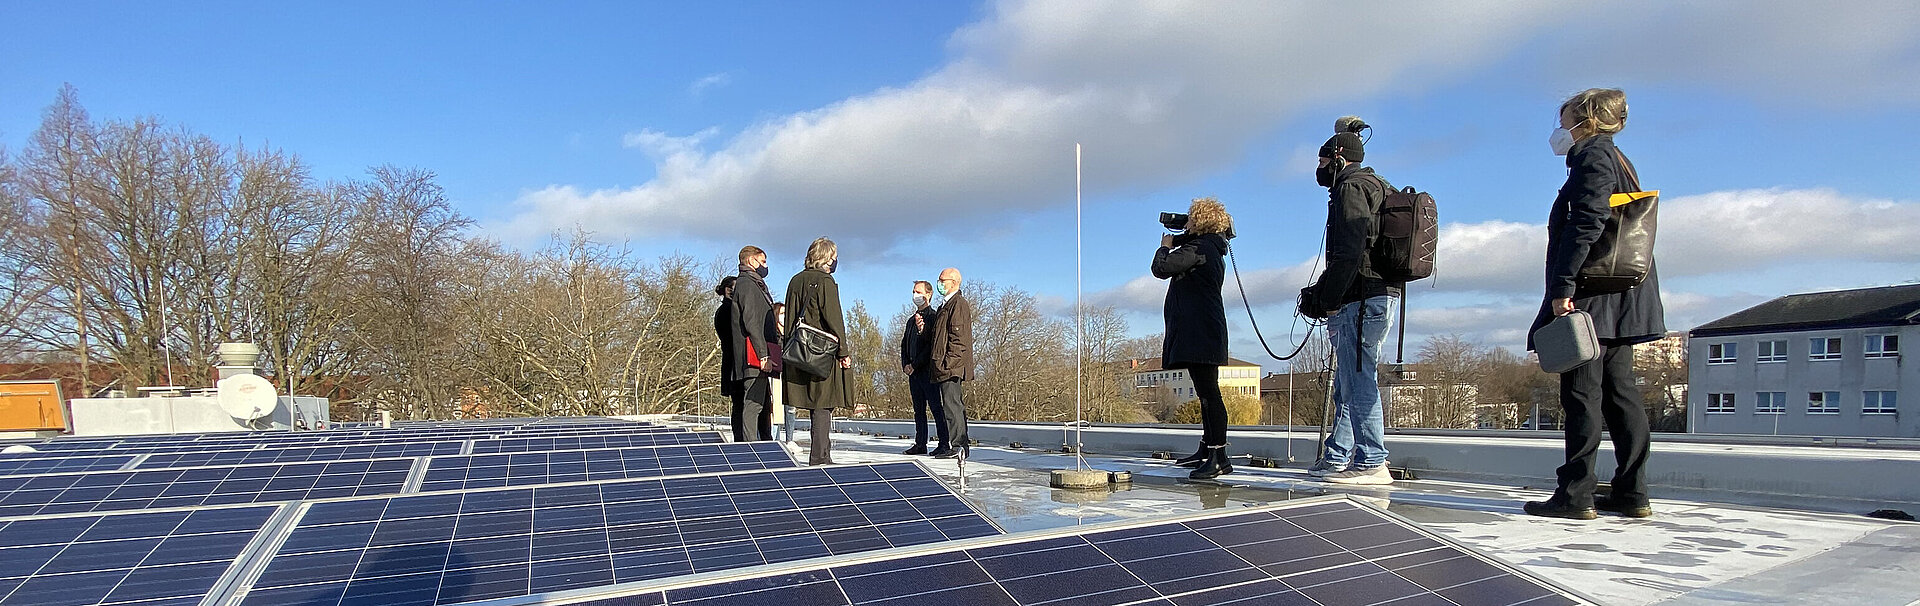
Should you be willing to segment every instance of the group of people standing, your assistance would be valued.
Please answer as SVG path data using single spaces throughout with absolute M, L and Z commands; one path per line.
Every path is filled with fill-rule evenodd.
M 1577 309 L 1592 316 L 1601 357 L 1560 375 L 1560 401 L 1565 410 L 1566 462 L 1557 469 L 1558 487 L 1549 500 L 1525 503 L 1528 514 L 1590 520 L 1599 509 L 1633 517 L 1651 516 L 1644 480 L 1649 428 L 1632 371 L 1633 345 L 1661 339 L 1665 332 L 1657 275 L 1649 265 L 1644 281 L 1623 291 L 1585 286 L 1578 275 L 1610 226 L 1612 196 L 1636 191 L 1638 176 L 1612 139 L 1626 126 L 1626 95 L 1616 89 L 1588 89 L 1562 102 L 1550 143 L 1553 153 L 1567 157 L 1568 177 L 1551 206 L 1543 301 L 1533 329 Z M 1379 353 L 1406 285 L 1378 270 L 1374 248 L 1380 237 L 1378 215 L 1393 186 L 1364 164 L 1365 124 L 1350 116 L 1336 122 L 1335 134 L 1319 148 L 1316 183 L 1328 189 L 1325 270 L 1299 295 L 1299 314 L 1324 321 L 1335 356 L 1333 425 L 1309 474 L 1335 484 L 1391 485 L 1378 374 Z M 725 300 L 715 318 L 726 361 L 724 390 L 733 398 L 735 440 L 767 439 L 773 378 L 779 378 L 779 338 L 806 322 L 839 338 L 840 373 L 819 381 L 786 376 L 781 385 L 790 406 L 813 411 L 811 464 L 831 463 L 827 437 L 833 408 L 851 406 L 844 374 L 850 359 L 834 274 L 838 249 L 823 237 L 808 248 L 806 268 L 790 281 L 784 297 L 800 310 L 788 317 L 766 287 L 766 254 L 754 246 L 740 250 L 740 274 L 717 289 Z M 1190 373 L 1204 424 L 1198 450 L 1176 462 L 1194 468 L 1189 477 L 1204 480 L 1232 472 L 1227 439 L 1228 416 L 1219 383 L 1219 367 L 1228 363 L 1228 332 L 1222 292 L 1234 222 L 1220 200 L 1193 199 L 1183 231 L 1164 236 L 1149 266 L 1155 278 L 1170 280 L 1163 309 L 1166 328 L 1161 367 Z M 971 305 L 962 293 L 960 271 L 948 268 L 934 282 L 913 282 L 914 310 L 902 329 L 900 363 L 909 380 L 916 420 L 915 443 L 905 453 L 964 459 L 969 449 L 961 384 L 973 377 Z M 1607 495 L 1596 495 L 1594 464 L 1604 422 L 1614 443 L 1617 463 Z M 936 448 L 928 450 L 928 413 L 935 423 Z
M 1628 111 L 1624 93 L 1617 89 L 1588 89 L 1562 102 L 1549 144 L 1553 153 L 1567 157 L 1568 177 L 1551 206 L 1543 299 L 1533 330 L 1577 309 L 1591 315 L 1601 350 L 1599 358 L 1560 375 L 1560 401 L 1565 411 L 1566 461 L 1557 469 L 1558 485 L 1551 499 L 1526 503 L 1524 510 L 1532 515 L 1593 520 L 1598 509 L 1636 518 L 1651 515 L 1643 470 L 1649 450 L 1648 424 L 1633 373 L 1633 345 L 1661 339 L 1665 331 L 1657 274 L 1649 264 L 1644 281 L 1623 290 L 1584 285 L 1579 274 L 1607 230 L 1617 228 L 1611 208 L 1614 194 L 1634 193 L 1639 183 L 1632 165 L 1614 144 L 1614 135 L 1623 131 Z M 1336 122 L 1334 135 L 1319 148 L 1316 182 L 1329 190 L 1324 271 L 1299 295 L 1299 314 L 1324 321 L 1335 356 L 1333 425 L 1309 474 L 1334 484 L 1391 485 L 1378 374 L 1379 350 L 1394 321 L 1396 303 L 1405 295 L 1405 284 L 1376 270 L 1373 248 L 1380 238 L 1378 216 L 1392 185 L 1364 164 L 1364 124 L 1350 117 Z M 1150 266 L 1154 277 L 1170 280 L 1164 306 L 1166 329 L 1162 367 L 1188 370 L 1202 408 L 1203 431 L 1198 451 L 1176 462 L 1196 469 L 1189 476 L 1202 480 L 1231 472 L 1226 440 L 1227 414 L 1218 383 L 1218 368 L 1227 362 L 1227 330 L 1221 293 L 1233 221 L 1218 199 L 1194 199 L 1184 231 L 1164 236 Z M 1609 494 L 1597 495 L 1594 465 L 1604 423 L 1615 446 L 1616 463 Z
M 853 407 L 847 374 L 852 358 L 838 285 L 833 276 L 839 267 L 837 244 L 824 236 L 811 242 L 804 259 L 804 269 L 790 279 L 782 299 L 774 299 L 766 282 L 769 274 L 767 252 L 756 246 L 745 246 L 738 253 L 738 275 L 724 277 L 714 290 L 722 299 L 713 319 L 721 350 L 721 392 L 730 398 L 733 439 L 742 442 L 772 439 L 772 412 L 776 401 L 810 413 L 810 465 L 832 464 L 830 438 L 833 409 Z M 937 286 L 942 298 L 936 307 L 931 298 L 933 286 L 923 280 L 914 283 L 916 310 L 908 321 L 902 344 L 902 364 L 912 383 L 913 400 L 921 422 L 915 451 L 943 458 L 964 458 L 970 452 L 966 429 L 962 382 L 973 379 L 972 306 L 961 294 L 962 276 L 956 268 L 942 270 Z M 836 347 L 836 368 L 822 378 L 795 372 L 783 372 L 781 354 L 786 337 L 805 327 L 828 335 Z M 930 453 L 926 449 L 925 415 L 930 409 L 939 421 L 939 447 Z M 793 314 L 786 313 L 791 301 Z

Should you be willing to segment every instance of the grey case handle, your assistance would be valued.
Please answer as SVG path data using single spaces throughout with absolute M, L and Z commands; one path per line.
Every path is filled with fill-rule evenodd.
M 1595 335 L 1593 320 L 1587 312 L 1576 309 L 1570 313 L 1555 318 L 1534 333 L 1534 346 L 1540 366 L 1547 373 L 1558 374 L 1572 370 L 1600 357 L 1600 346 Z

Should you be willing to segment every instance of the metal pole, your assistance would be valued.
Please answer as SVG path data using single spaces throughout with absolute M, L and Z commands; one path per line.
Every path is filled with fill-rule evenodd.
M 1075 452 L 1077 464 L 1080 470 L 1088 469 L 1084 460 L 1083 435 L 1084 427 L 1083 406 L 1083 395 L 1084 381 L 1083 362 L 1086 355 L 1083 327 L 1084 323 L 1084 310 L 1082 300 L 1082 235 L 1081 220 L 1082 198 L 1082 149 L 1080 143 L 1075 143 L 1076 182 L 1076 322 L 1075 326 L 1076 342 L 1076 399 Z

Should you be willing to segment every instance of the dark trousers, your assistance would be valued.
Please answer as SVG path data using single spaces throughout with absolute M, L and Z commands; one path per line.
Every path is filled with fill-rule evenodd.
M 1193 382 L 1196 395 L 1201 405 L 1201 413 L 1203 428 L 1202 443 L 1211 446 L 1217 446 L 1226 444 L 1226 434 L 1228 423 L 1228 416 L 1218 381 L 1219 367 L 1215 365 L 1191 365 L 1186 368 Z
M 937 384 L 938 396 L 938 405 L 944 414 L 944 425 L 945 429 L 943 439 L 950 439 L 953 446 L 964 446 L 969 444 L 963 395 L 962 379 L 951 379 Z
M 745 407 L 744 398 L 744 390 L 749 381 L 743 380 L 736 380 L 729 395 L 731 403 L 730 422 L 734 442 L 745 442 L 743 431 L 742 415 Z
M 913 402 L 915 418 L 915 446 L 922 447 L 927 446 L 928 434 L 928 413 L 930 409 L 936 431 L 939 447 L 949 447 L 949 431 L 944 410 L 936 386 L 924 375 L 917 373 L 909 376 L 910 394 Z
M 771 382 L 766 375 L 742 379 L 739 393 L 736 397 L 731 421 L 735 441 L 746 442 L 766 440 L 772 437 L 771 412 Z
M 1617 501 L 1632 505 L 1645 504 L 1648 499 L 1645 486 L 1644 467 L 1649 450 L 1649 426 L 1633 371 L 1633 347 L 1627 346 L 1603 347 L 1601 358 L 1561 374 L 1561 404 L 1565 412 L 1565 438 L 1567 462 L 1557 469 L 1558 485 L 1555 498 L 1576 506 L 1591 506 L 1597 484 L 1594 468 L 1602 431 L 1602 418 L 1613 443 L 1617 464 L 1611 484 L 1611 496 Z
M 814 465 L 831 463 L 830 437 L 832 422 L 832 409 L 827 408 L 810 409 L 810 440 L 809 465 Z

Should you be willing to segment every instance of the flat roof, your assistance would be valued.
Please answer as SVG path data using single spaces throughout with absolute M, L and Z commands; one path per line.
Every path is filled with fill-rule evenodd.
M 1902 285 L 1787 295 L 1771 300 L 1696 327 L 1689 333 L 1695 337 L 1706 337 L 1778 332 L 1792 332 L 1825 329 L 1912 325 L 1920 318 L 1920 284 Z

